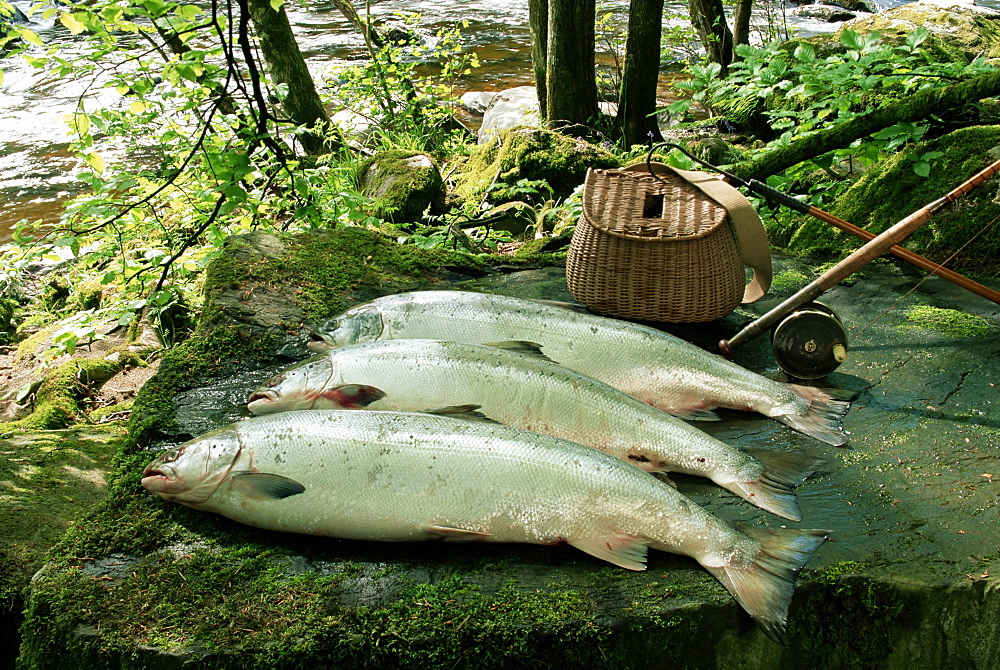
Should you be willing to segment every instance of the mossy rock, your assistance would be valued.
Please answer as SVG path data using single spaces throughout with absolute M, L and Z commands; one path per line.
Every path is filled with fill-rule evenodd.
M 360 163 L 357 169 L 358 180 L 363 193 L 372 199 L 367 206 L 369 214 L 386 221 L 397 224 L 418 223 L 425 211 L 438 212 L 443 208 L 445 189 L 438 167 L 429 155 L 415 151 L 393 150 L 380 153 Z
M 928 370 L 936 375 L 934 405 L 953 398 L 969 417 L 987 416 L 990 399 L 979 390 L 995 378 L 992 333 L 958 339 L 934 329 L 917 356 L 913 330 L 905 331 L 905 352 L 882 332 L 862 363 L 849 359 L 837 384 L 865 395 L 847 419 L 854 449 L 828 447 L 766 419 L 715 422 L 716 435 L 741 447 L 781 446 L 829 459 L 830 467 L 799 489 L 807 527 L 831 528 L 832 536 L 802 574 L 790 614 L 790 647 L 778 647 L 756 629 L 725 590 L 691 560 L 655 551 L 645 572 L 624 571 L 567 547 L 487 544 L 355 542 L 263 531 L 160 500 L 141 489 L 142 471 L 157 449 L 183 438 L 192 424 L 175 410 L 183 389 L 226 380 L 246 367 L 263 374 L 282 359 L 300 321 L 255 323 L 255 309 L 232 314 L 218 310 L 236 294 L 252 304 L 253 294 L 286 287 L 301 319 L 322 318 L 372 294 L 423 285 L 486 289 L 490 276 L 471 282 L 444 282 L 461 255 L 422 255 L 368 230 L 342 229 L 328 234 L 235 239 L 207 282 L 208 315 L 188 342 L 170 351 L 135 401 L 130 434 L 117 454 L 105 501 L 64 535 L 28 591 L 19 664 L 29 670 L 92 668 L 524 668 L 558 664 L 562 667 L 797 669 L 999 667 L 1000 651 L 993 638 L 1000 618 L 1000 545 L 993 517 L 998 498 L 982 473 L 998 431 L 990 422 L 954 418 L 951 409 L 933 414 L 901 397 Z M 722 519 L 745 524 L 783 524 L 709 484 L 677 477 L 678 488 Z M 897 276 L 831 290 L 835 308 L 858 323 L 886 310 Z M 559 294 L 536 292 L 543 279 L 534 274 L 513 294 L 558 300 Z M 221 387 L 216 384 L 199 396 L 207 403 Z M 468 261 L 472 266 L 502 262 L 493 257 Z M 409 261 L 406 274 L 385 265 Z M 225 400 L 236 405 L 247 397 L 235 392 Z M 963 458 L 952 459 L 955 444 L 963 444 Z
M 4 298 L 0 297 L 0 345 L 10 344 L 14 341 L 16 330 L 16 325 L 14 321 L 15 312 L 18 305 L 18 301 L 8 298 Z
M 909 33 L 920 27 L 926 28 L 932 35 L 919 47 L 926 51 L 933 60 L 941 61 L 970 62 L 977 56 L 992 58 L 1000 56 L 1000 26 L 996 25 L 1000 15 L 995 10 L 969 5 L 945 5 L 915 2 L 893 7 L 882 12 L 845 22 L 833 37 L 838 40 L 842 31 L 851 30 L 863 34 L 878 32 L 891 42 L 902 42 Z
M 566 197 L 582 183 L 588 168 L 611 168 L 619 165 L 612 153 L 592 144 L 551 131 L 529 128 L 516 128 L 500 131 L 487 142 L 479 146 L 455 177 L 455 194 L 464 201 L 478 204 L 489 194 L 488 199 L 495 203 L 524 199 L 525 195 L 515 187 L 519 181 L 545 181 L 557 197 Z
M 979 126 L 958 130 L 936 139 L 919 144 L 908 151 L 901 152 L 873 167 L 839 197 L 829 211 L 837 216 L 877 234 L 947 193 L 991 163 L 1000 155 L 1000 126 Z M 1000 205 L 996 200 L 1000 184 L 994 177 L 936 214 L 905 241 L 903 246 L 936 262 L 948 261 L 949 268 L 981 276 L 995 276 L 1000 269 L 1000 228 L 990 227 L 953 259 L 949 259 L 1000 214 Z M 839 254 L 862 245 L 860 241 L 818 220 L 807 218 L 791 236 L 788 246 L 791 252 L 799 254 Z M 913 170 L 917 161 L 927 152 L 941 152 L 940 156 L 931 160 L 929 177 L 921 177 Z

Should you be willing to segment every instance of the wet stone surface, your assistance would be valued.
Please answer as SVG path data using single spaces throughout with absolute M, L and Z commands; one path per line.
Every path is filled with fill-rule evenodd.
M 829 446 L 758 415 L 721 410 L 722 420 L 698 425 L 718 438 L 742 448 L 792 450 L 825 457 L 827 466 L 797 490 L 804 521 L 794 524 L 767 514 L 702 479 L 675 476 L 679 489 L 713 513 L 736 524 L 830 529 L 830 536 L 801 575 L 789 619 L 790 647 L 778 647 L 761 635 L 728 594 L 692 560 L 660 552 L 650 552 L 647 572 L 635 573 L 614 568 L 572 549 L 517 545 L 419 543 L 406 545 L 344 541 L 258 531 L 218 518 L 219 529 L 253 539 L 265 554 L 279 547 L 282 555 L 274 559 L 284 574 L 344 576 L 328 598 L 342 606 L 372 608 L 391 606 L 412 583 L 436 584 L 455 576 L 489 594 L 514 583 L 521 592 L 544 594 L 569 589 L 585 593 L 592 622 L 623 648 L 630 648 L 636 631 L 648 626 L 653 637 L 636 636 L 640 648 L 628 667 L 645 667 L 663 651 L 657 645 L 672 644 L 679 667 L 784 668 L 881 667 L 1000 667 L 1000 652 L 993 641 L 1000 610 L 1000 307 L 935 278 L 924 281 L 909 269 L 881 260 L 819 298 L 839 315 L 849 335 L 849 359 L 816 385 L 850 390 L 857 394 L 844 423 L 851 439 L 845 449 Z M 232 376 L 209 379 L 173 398 L 178 433 L 149 451 L 249 416 L 243 404 L 254 387 L 304 353 L 300 343 L 282 342 L 272 358 Z M 806 284 L 816 273 L 805 261 L 776 257 L 776 288 L 759 304 L 740 308 L 719 323 L 664 328 L 708 349 Z M 498 274 L 445 286 L 551 300 L 569 300 L 561 267 Z M 737 350 L 737 362 L 766 376 L 781 378 L 765 336 Z M 104 579 L 124 581 L 144 557 L 94 557 L 83 569 Z M 156 657 L 170 668 L 202 658 L 194 647 L 186 656 L 173 646 Z M 666 621 L 687 633 L 673 641 L 661 639 Z M 239 667 L 245 659 L 234 649 L 220 667 Z M 162 503 L 173 516 L 199 514 Z
M 722 410 L 723 421 L 696 424 L 711 435 L 742 448 L 795 450 L 824 457 L 828 466 L 797 489 L 804 518 L 798 527 L 831 529 L 831 539 L 808 565 L 812 569 L 848 561 L 863 563 L 893 575 L 944 581 L 986 573 L 1000 551 L 1000 351 L 1000 307 L 933 277 L 912 290 L 922 277 L 887 262 L 880 262 L 821 296 L 820 301 L 836 311 L 849 335 L 848 361 L 817 383 L 858 393 L 844 422 L 851 439 L 846 448 L 831 447 L 758 415 Z M 251 390 L 289 363 L 284 355 L 275 364 L 229 378 L 207 381 L 203 387 L 183 392 L 175 400 L 181 439 L 250 416 L 243 403 Z M 456 284 L 457 288 L 552 300 L 571 300 L 560 267 L 503 274 Z M 806 284 L 807 280 L 773 292 L 758 304 L 741 308 L 720 323 L 663 327 L 711 350 L 713 342 L 732 333 Z M 680 489 L 721 517 L 743 524 L 775 523 L 774 518 L 703 480 L 678 476 Z M 787 379 L 773 361 L 769 340 L 765 335 L 737 351 L 736 361 L 766 376 Z M 916 307 L 943 319 L 942 309 L 977 317 L 971 326 L 951 330 L 912 316 Z M 815 273 L 801 261 L 776 257 L 776 274 L 810 277 Z M 663 559 L 654 551 L 652 563 Z

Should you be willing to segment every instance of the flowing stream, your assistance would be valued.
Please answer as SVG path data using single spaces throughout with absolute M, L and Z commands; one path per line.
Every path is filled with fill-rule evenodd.
M 75 177 L 81 163 L 70 153 L 67 118 L 82 106 L 89 110 L 121 104 L 121 97 L 98 80 L 61 78 L 27 65 L 19 56 L 0 60 L 5 75 L 0 90 L 0 243 L 10 239 L 10 229 L 20 220 L 58 222 L 65 201 L 83 190 L 84 185 Z M 422 14 L 422 28 L 431 33 L 465 18 L 470 24 L 463 32 L 468 49 L 475 50 L 482 66 L 460 83 L 465 90 L 496 90 L 532 83 L 527 0 L 387 0 L 371 3 L 372 18 L 387 19 L 397 12 Z M 310 3 L 288 3 L 287 9 L 303 53 L 317 79 L 338 66 L 365 57 L 364 42 L 329 0 Z M 70 60 L 80 55 L 73 37 L 60 23 L 52 21 L 28 24 L 48 45 L 61 44 L 61 56 Z M 788 27 L 803 35 L 835 31 L 840 24 L 791 17 Z M 123 159 L 125 148 L 101 147 L 108 160 Z M 612 0 L 601 5 L 609 10 L 627 11 L 627 0 Z M 684 4 L 668 4 L 668 14 L 683 16 Z M 16 1 L 26 12 L 30 3 L 25 0 Z

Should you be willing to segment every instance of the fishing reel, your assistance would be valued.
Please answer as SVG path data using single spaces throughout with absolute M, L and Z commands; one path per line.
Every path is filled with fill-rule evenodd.
M 818 302 L 810 302 L 797 309 L 782 319 L 771 331 L 772 350 L 777 365 L 790 376 L 802 379 L 818 379 L 830 373 L 847 359 L 847 335 L 837 314 L 827 306 Z

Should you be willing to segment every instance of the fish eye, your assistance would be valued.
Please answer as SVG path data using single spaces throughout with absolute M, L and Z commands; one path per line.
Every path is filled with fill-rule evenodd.
M 184 450 L 182 447 L 170 451 L 161 456 L 160 460 L 165 463 L 173 462 L 183 454 Z
M 286 378 L 286 374 L 282 373 L 268 380 L 265 385 L 269 387 L 273 387 L 278 385 L 282 383 Z

